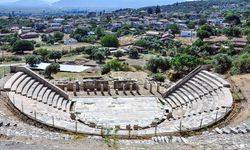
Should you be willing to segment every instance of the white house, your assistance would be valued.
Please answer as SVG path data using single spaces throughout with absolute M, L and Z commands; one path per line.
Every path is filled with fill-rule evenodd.
M 77 44 L 79 42 L 75 39 L 71 38 L 67 40 L 64 40 L 64 44 L 66 45 L 70 45 Z
M 183 37 L 196 37 L 197 36 L 197 32 L 196 31 L 192 31 L 188 30 L 190 31 L 181 31 L 180 36 Z

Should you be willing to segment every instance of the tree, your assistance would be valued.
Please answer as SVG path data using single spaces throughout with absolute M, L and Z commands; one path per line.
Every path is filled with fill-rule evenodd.
M 119 50 L 115 52 L 114 55 L 119 61 L 119 58 L 123 56 L 125 54 L 120 50 Z
M 139 54 L 138 50 L 137 50 L 133 48 L 129 50 L 129 57 L 133 59 L 138 59 L 139 55 Z
M 197 36 L 201 39 L 208 38 L 214 34 L 214 30 L 211 26 L 207 25 L 203 25 L 198 29 L 197 34 Z
M 62 56 L 62 52 L 60 51 L 51 51 L 49 54 L 49 59 L 54 59 L 55 64 L 56 62 L 57 59 L 60 60 Z
M 119 45 L 119 41 L 117 37 L 115 35 L 111 34 L 109 34 L 105 35 L 105 36 L 101 38 L 101 42 L 102 46 L 107 47 L 118 47 Z
M 231 37 L 240 37 L 241 36 L 241 32 L 239 28 L 234 27 L 230 27 L 225 29 L 223 30 L 225 31 L 223 31 L 226 36 Z
M 204 30 L 198 30 L 197 33 L 197 37 L 198 37 L 203 40 L 205 38 L 209 38 L 210 37 L 210 33 Z
M 191 21 L 189 23 L 188 21 L 187 27 L 190 29 L 194 29 L 196 24 L 195 22 Z
M 157 73 L 159 69 L 163 71 L 164 71 L 168 70 L 171 66 L 170 65 L 170 60 L 169 62 L 168 58 L 161 57 L 159 56 L 155 56 L 157 57 L 152 57 L 146 64 L 146 69 L 147 69 L 154 73 Z
M 212 63 L 214 68 L 217 73 L 225 74 L 223 73 L 225 73 L 231 68 L 232 62 L 231 58 L 226 54 L 217 54 L 214 58 Z
M 241 22 L 240 17 L 236 14 L 234 12 L 230 11 L 231 12 L 226 13 L 225 17 L 225 21 L 233 25 L 237 25 L 241 24 Z
M 147 10 L 148 15 L 149 14 L 153 14 L 153 10 L 150 6 Z
M 54 74 L 55 74 L 60 71 L 60 65 L 57 63 L 54 63 L 50 64 L 50 65 L 46 67 L 45 71 L 45 75 L 49 78 L 51 78 L 51 75 Z
M 106 59 L 105 58 L 104 52 L 100 51 L 98 51 L 94 54 L 94 58 L 100 61 L 98 62 L 100 63 L 104 62 L 102 61 Z
M 42 59 L 43 62 L 46 62 L 49 54 L 50 53 L 47 49 L 43 48 L 41 48 L 32 52 L 34 53 L 32 54 L 39 55 L 40 55 Z
M 155 10 L 156 15 L 157 14 L 160 14 L 161 13 L 161 9 L 158 5 Z
M 191 55 L 185 54 L 179 54 L 177 55 L 171 59 L 171 65 L 174 70 L 180 73 L 187 73 L 191 71 L 196 67 L 201 64 L 201 61 L 196 57 Z
M 173 24 L 171 25 L 165 29 L 167 30 L 171 30 L 172 34 L 179 34 L 180 32 L 180 30 L 177 24 Z
M 105 35 L 105 32 L 103 28 L 99 26 L 98 26 L 95 31 L 95 35 L 96 34 L 98 39 L 99 39 Z
M 198 21 L 199 26 L 200 25 L 203 25 L 207 23 L 207 19 L 203 17 Z
M 23 40 L 19 40 L 15 42 L 13 46 L 13 51 L 17 52 L 18 53 L 23 53 L 25 51 L 29 51 L 34 50 L 34 46 L 32 42 L 31 41 Z
M 62 40 L 64 36 L 64 33 L 60 32 L 55 32 L 54 35 L 55 41 L 57 42 Z
M 41 57 L 40 57 L 36 55 L 29 55 L 25 57 L 26 63 L 30 65 L 32 67 L 34 67 L 35 64 L 39 64 L 41 61 Z
M 82 42 L 83 38 L 84 37 L 88 35 L 88 29 L 84 28 L 78 28 L 69 36 L 75 39 L 80 42 Z

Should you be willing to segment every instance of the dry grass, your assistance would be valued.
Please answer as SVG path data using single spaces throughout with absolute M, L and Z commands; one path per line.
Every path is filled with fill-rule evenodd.
M 89 46 L 100 46 L 99 44 L 95 44 L 83 43 L 76 43 L 78 44 L 70 45 L 66 45 L 62 44 L 58 45 L 54 45 L 48 46 L 50 45 L 46 46 L 42 46 L 35 49 L 37 49 L 44 48 L 50 50 L 69 50 L 69 51 L 74 49 L 78 47 Z
M 85 72 L 77 73 L 61 72 L 58 73 L 54 75 L 53 76 L 54 80 L 73 80 L 82 79 L 84 77 L 97 76 L 101 75 L 97 72 L 89 73 Z

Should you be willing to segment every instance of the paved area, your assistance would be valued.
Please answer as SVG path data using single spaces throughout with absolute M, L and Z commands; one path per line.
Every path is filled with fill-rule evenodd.
M 90 97 L 88 98 L 75 98 L 76 103 L 75 106 L 75 112 L 80 119 L 84 122 L 92 122 L 98 125 L 103 126 L 114 127 L 118 125 L 123 129 L 126 129 L 126 125 L 137 125 L 141 127 L 145 127 L 149 126 L 153 122 L 159 122 L 164 116 L 166 111 L 164 109 L 163 105 L 159 102 L 157 97 Z
M 91 68 L 91 67 L 79 65 L 68 65 L 60 64 L 60 71 L 69 72 L 75 72 L 77 73 L 82 72 L 86 70 Z M 31 67 L 32 69 L 37 70 L 45 70 L 48 65 L 49 67 L 50 63 L 39 63 L 41 64 L 37 64 L 36 67 Z

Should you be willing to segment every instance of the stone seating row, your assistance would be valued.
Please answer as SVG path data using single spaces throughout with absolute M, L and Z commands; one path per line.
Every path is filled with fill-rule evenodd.
M 43 84 L 30 77 L 26 74 L 22 72 L 18 72 L 12 76 L 6 83 L 4 87 L 7 91 L 8 89 L 11 91 L 17 93 L 15 94 L 20 94 L 27 97 L 37 101 L 42 102 L 49 105 L 59 109 L 65 111 L 70 112 L 73 103 L 69 100 L 64 99 L 64 98 L 57 93 L 47 87 Z
M 202 118 L 209 118 L 209 115 L 214 116 L 215 111 L 217 114 L 216 115 L 217 119 L 220 115 L 217 113 L 220 111 L 223 109 L 227 109 L 228 113 L 231 108 L 233 103 L 232 96 L 229 87 L 231 86 L 221 78 L 207 71 L 202 70 L 187 81 L 181 85 L 169 94 L 162 100 L 165 105 L 167 105 L 166 108 L 171 108 L 172 118 L 169 120 L 176 120 L 184 118 L 191 118 L 195 116 L 199 116 Z

